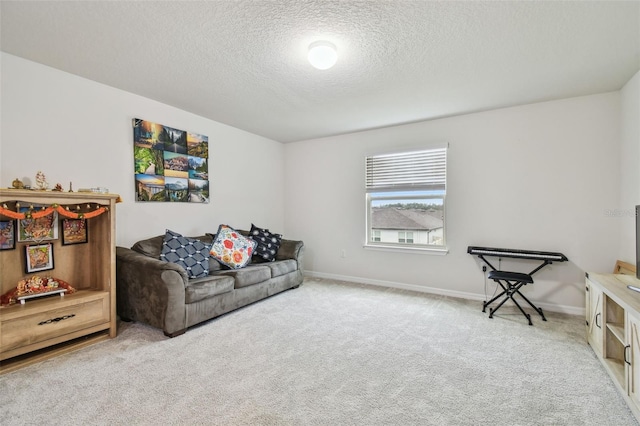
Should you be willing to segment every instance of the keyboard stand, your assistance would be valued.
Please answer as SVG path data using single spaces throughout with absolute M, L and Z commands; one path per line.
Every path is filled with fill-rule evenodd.
M 490 308 L 489 318 L 493 318 L 493 314 L 510 298 L 527 319 L 529 324 L 533 326 L 530 315 L 526 313 L 514 297 L 517 294 L 523 299 L 537 312 L 541 315 L 543 321 L 547 321 L 543 313 L 542 309 L 537 307 L 518 290 L 526 284 L 532 284 L 533 280 L 530 274 L 504 271 L 490 271 L 487 278 L 494 280 L 502 287 L 503 291 L 488 302 L 483 302 L 483 312 L 486 312 L 486 307 L 504 295 L 503 300 L 494 308 Z
M 520 289 L 527 284 L 533 284 L 533 280 L 532 275 L 547 265 L 552 264 L 553 261 L 563 262 L 569 260 L 561 253 L 518 250 L 496 248 L 478 247 L 471 246 L 467 249 L 469 254 L 476 255 L 491 269 L 487 277 L 499 284 L 502 289 L 500 293 L 488 301 L 483 301 L 483 312 L 486 312 L 486 308 L 494 302 L 501 298 L 502 299 L 495 308 L 490 308 L 489 316 L 492 320 L 494 314 L 506 301 L 510 299 L 527 319 L 529 325 L 533 325 L 530 315 L 526 313 L 522 307 L 514 297 L 516 294 L 531 306 L 541 317 L 543 321 L 547 321 L 541 308 L 536 306 L 520 292 Z M 484 256 L 507 257 L 534 260 L 542 260 L 541 264 L 527 274 L 518 272 L 504 271 L 497 270 Z

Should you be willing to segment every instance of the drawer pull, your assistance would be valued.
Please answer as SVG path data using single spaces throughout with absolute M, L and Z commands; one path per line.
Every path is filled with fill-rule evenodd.
M 68 314 L 70 315 L 65 315 L 60 317 L 49 319 L 45 321 L 40 322 L 38 325 L 44 325 L 54 323 L 71 318 L 75 317 L 75 314 Z
M 631 345 L 626 345 L 624 348 L 623 357 L 624 355 L 624 362 L 629 365 L 631 365 L 631 362 L 628 360 L 627 355 L 627 349 L 630 349 L 631 347 Z

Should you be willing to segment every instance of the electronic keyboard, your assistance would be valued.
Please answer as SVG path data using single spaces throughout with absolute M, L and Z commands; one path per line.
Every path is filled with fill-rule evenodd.
M 569 260 L 563 253 L 553 252 L 537 251 L 513 249 L 484 247 L 476 246 L 469 246 L 467 252 L 472 255 L 502 257 L 527 259 L 551 261 L 563 262 Z

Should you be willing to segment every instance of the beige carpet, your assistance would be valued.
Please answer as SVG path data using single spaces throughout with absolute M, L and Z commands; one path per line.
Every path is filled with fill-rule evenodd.
M 158 330 L 139 324 L 121 323 L 118 337 L 56 359 L 0 376 L 0 424 L 6 425 L 304 425 L 637 425 L 636 421 L 585 341 L 584 318 L 547 313 L 548 323 L 533 315 L 534 326 L 529 326 L 519 312 L 505 310 L 489 320 L 478 302 L 308 278 L 299 289 L 288 291 L 192 329 L 178 338 L 168 339 Z

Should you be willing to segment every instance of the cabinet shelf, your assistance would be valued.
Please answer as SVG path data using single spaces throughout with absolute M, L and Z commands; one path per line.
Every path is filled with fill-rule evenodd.
M 64 308 L 84 302 L 88 300 L 92 300 L 104 297 L 109 294 L 107 291 L 95 290 L 80 290 L 71 294 L 67 294 L 63 297 L 49 297 L 41 299 L 28 300 L 24 305 L 19 303 L 14 305 L 1 307 L 0 312 L 3 321 L 10 320 L 19 317 L 32 314 L 38 312 Z
M 610 330 L 613 335 L 618 339 L 620 343 L 624 343 L 625 339 L 625 332 L 624 323 L 607 323 L 607 329 Z

